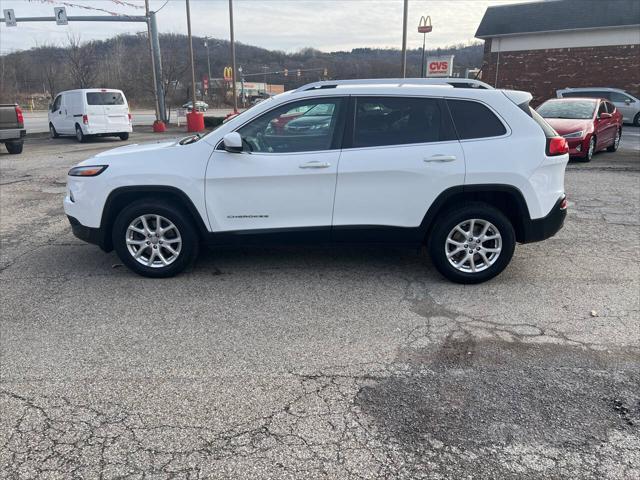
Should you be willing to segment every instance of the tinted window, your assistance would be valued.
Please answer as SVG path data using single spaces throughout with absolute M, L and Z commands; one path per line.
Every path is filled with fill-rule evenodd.
M 623 103 L 628 100 L 632 102 L 634 101 L 629 97 L 628 96 L 621 93 L 615 92 L 609 92 L 609 94 L 607 98 L 614 102 Z
M 404 97 L 357 97 L 356 102 L 356 109 L 353 147 L 365 147 L 433 142 L 450 139 L 444 132 L 440 101 L 436 99 Z
M 463 100 L 449 100 L 447 102 L 452 115 L 457 132 L 460 139 L 469 139 L 500 136 L 506 134 L 506 128 L 491 110 L 479 102 Z
M 58 110 L 59 110 L 61 103 L 62 96 L 60 95 L 58 95 L 55 100 L 52 107 L 52 111 L 54 112 Z
M 616 109 L 616 108 L 612 103 L 608 102 L 606 102 L 608 112 L 610 113 L 614 113 Z
M 252 152 L 281 153 L 327 150 L 333 148 L 337 148 L 334 143 L 334 133 L 337 132 L 336 125 L 344 100 L 340 98 L 322 98 L 291 103 L 266 113 L 242 127 L 238 131 L 242 137 L 246 147 Z
M 599 107 L 598 110 L 598 116 L 599 116 L 603 113 L 607 113 L 606 105 L 605 102 L 602 102 Z
M 595 107 L 596 109 L 597 100 L 588 100 L 550 100 L 539 106 L 537 110 L 540 115 L 545 118 L 574 119 L 589 119 L 593 117 Z
M 117 92 L 86 92 L 87 101 L 88 105 L 124 105 L 124 99 L 121 93 Z

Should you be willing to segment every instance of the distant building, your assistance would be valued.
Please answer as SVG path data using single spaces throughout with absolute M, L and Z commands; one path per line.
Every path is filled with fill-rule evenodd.
M 537 104 L 550 97 L 555 97 L 555 91 L 560 88 L 598 86 L 622 88 L 637 96 L 640 92 L 640 0 L 554 0 L 488 7 L 475 36 L 485 41 L 482 80 L 500 88 L 510 88 L 531 91 Z

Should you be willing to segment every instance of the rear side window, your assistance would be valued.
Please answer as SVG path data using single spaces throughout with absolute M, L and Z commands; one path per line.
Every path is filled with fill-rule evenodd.
M 357 97 L 355 105 L 355 117 L 353 147 L 365 147 L 408 144 L 434 142 L 454 139 L 446 117 L 441 110 L 441 101 L 437 99 L 409 97 Z
M 501 136 L 506 134 L 506 129 L 503 124 L 489 108 L 479 102 L 464 100 L 456 100 L 448 99 L 447 101 L 458 135 L 461 140 Z
M 87 101 L 88 105 L 124 105 L 124 99 L 121 93 L 117 92 L 86 92 Z

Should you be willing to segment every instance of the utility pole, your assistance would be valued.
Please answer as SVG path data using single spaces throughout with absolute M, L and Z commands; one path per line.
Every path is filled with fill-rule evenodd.
M 188 33 L 189 50 L 191 66 L 191 82 L 192 106 L 191 111 L 187 116 L 188 131 L 200 131 L 204 129 L 204 115 L 197 112 L 196 88 L 195 81 L 195 70 L 191 28 L 190 15 L 190 5 L 189 0 L 186 0 L 186 9 Z
M 212 98 L 211 92 L 212 88 L 211 83 L 211 71 L 210 60 L 209 47 L 209 43 L 208 41 L 209 37 L 205 37 L 205 41 L 204 44 L 206 48 L 207 52 L 207 57 L 208 79 L 207 81 L 208 85 L 208 97 L 210 103 L 211 101 L 211 96 Z
M 147 25 L 149 51 L 151 59 L 153 82 L 153 87 L 155 104 L 155 108 L 156 122 L 161 120 L 160 116 L 159 107 L 157 87 L 156 83 L 157 81 L 155 67 L 155 61 L 153 55 L 153 50 L 151 36 L 151 30 L 150 23 L 148 20 Z M 149 18 L 149 0 L 145 0 L 145 13 L 147 18 Z
M 235 50 L 234 33 L 233 10 L 233 0 L 229 0 L 229 8 L 230 30 L 231 62 L 232 60 L 232 92 L 234 109 L 234 113 L 238 113 L 237 106 L 237 100 L 236 77 L 236 63 Z
M 408 0 L 404 0 L 403 25 L 402 50 L 402 56 L 401 77 L 406 79 L 406 71 L 407 49 L 407 31 L 408 9 Z

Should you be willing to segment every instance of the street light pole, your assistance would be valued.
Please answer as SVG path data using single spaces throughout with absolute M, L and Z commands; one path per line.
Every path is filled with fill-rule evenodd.
M 208 37 L 205 37 L 205 45 L 207 52 L 207 57 L 208 77 L 207 81 L 208 87 L 208 99 L 210 103 L 211 101 L 211 74 L 210 59 L 209 46 Z
M 406 52 L 407 46 L 407 30 L 408 8 L 408 0 L 404 0 L 403 26 L 402 49 L 402 56 L 401 77 L 406 79 L 406 68 L 407 50 Z
M 233 0 L 229 0 L 229 8 L 230 30 L 231 62 L 232 60 L 232 92 L 234 109 L 234 113 L 238 113 L 237 106 L 237 100 L 236 77 L 236 63 L 235 50 L 234 33 L 233 10 Z
M 197 111 L 196 87 L 195 82 L 195 70 L 191 28 L 190 15 L 190 5 L 189 0 L 186 0 L 186 11 L 187 19 L 188 37 L 191 66 L 191 83 L 192 81 L 191 90 L 192 102 L 191 111 L 187 116 L 187 130 L 191 132 L 204 130 L 204 116 Z

